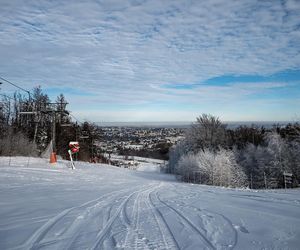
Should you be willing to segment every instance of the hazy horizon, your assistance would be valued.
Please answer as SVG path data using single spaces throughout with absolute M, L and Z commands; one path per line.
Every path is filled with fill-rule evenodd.
M 103 127 L 173 127 L 171 126 L 178 127 L 187 127 L 191 125 L 193 123 L 195 123 L 195 121 L 172 121 L 166 122 L 162 121 L 162 122 L 157 121 L 149 122 L 144 122 L 140 121 L 142 122 L 95 122 L 98 126 Z M 228 127 L 233 128 L 242 125 L 250 126 L 253 125 L 268 127 L 272 127 L 274 125 L 285 125 L 289 123 L 295 123 L 295 121 L 222 121 L 222 123 L 227 125 Z

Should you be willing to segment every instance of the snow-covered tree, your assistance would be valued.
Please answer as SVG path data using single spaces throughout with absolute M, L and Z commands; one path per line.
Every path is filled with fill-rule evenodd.
M 222 124 L 218 118 L 211 115 L 202 114 L 197 120 L 187 131 L 184 139 L 177 145 L 172 148 L 169 153 L 169 169 L 171 173 L 177 173 L 182 175 L 186 179 L 196 179 L 196 173 L 204 173 L 208 176 L 205 182 L 203 177 L 200 182 L 215 185 L 222 185 L 241 186 L 248 182 L 251 188 L 277 188 L 284 187 L 284 182 L 283 173 L 288 172 L 293 174 L 293 182 L 296 187 L 300 181 L 300 125 L 297 123 L 288 125 L 284 127 L 280 126 L 275 126 L 271 129 L 260 128 L 253 125 L 250 127 L 243 126 L 233 130 L 226 130 L 226 126 Z
M 194 153 L 190 153 L 186 155 L 183 155 L 179 160 L 176 166 L 176 173 L 182 176 L 183 180 L 186 181 L 190 181 L 190 179 L 194 176 L 191 176 L 195 173 L 193 172 L 200 171 L 200 166 L 199 161 L 197 155 L 193 154 Z
M 187 142 L 186 140 L 181 140 L 183 141 L 180 141 L 169 150 L 169 154 L 168 171 L 170 173 L 177 173 L 178 171 L 176 168 L 178 162 L 182 156 L 188 154 L 188 152 L 191 152 L 192 150 L 190 146 Z
M 299 155 L 300 149 L 300 139 L 299 142 L 295 140 L 295 141 L 288 142 L 288 143 L 286 147 L 285 154 L 284 156 L 286 160 L 286 168 L 290 170 L 294 177 L 293 179 L 294 185 L 295 186 L 297 187 L 299 185 L 300 181 L 300 159 Z
M 214 152 L 210 150 L 199 151 L 197 154 L 191 154 L 183 155 L 180 159 L 177 167 L 178 173 L 182 175 L 184 180 L 195 180 L 196 173 L 201 174 L 198 177 L 200 182 L 204 184 L 209 184 L 219 186 L 229 186 L 236 187 L 247 186 L 246 176 L 239 165 L 237 163 L 233 152 L 229 150 L 221 149 L 220 151 Z
M 277 171 L 283 172 L 284 171 L 283 158 L 283 153 L 285 146 L 285 142 L 277 132 L 270 132 L 272 133 L 267 133 L 266 136 L 267 149 L 270 155 L 272 155 L 272 159 L 273 158 L 271 163 L 273 168 Z

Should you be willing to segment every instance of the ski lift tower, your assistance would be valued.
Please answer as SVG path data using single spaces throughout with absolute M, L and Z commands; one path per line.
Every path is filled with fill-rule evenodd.
M 52 144 L 54 157 L 56 159 L 56 114 L 59 113 L 61 118 L 63 114 L 68 115 L 69 115 L 69 112 L 65 110 L 65 108 L 68 103 L 60 103 L 54 102 L 56 103 L 47 103 L 42 107 L 40 107 L 41 113 L 46 114 L 50 114 L 51 116 L 51 120 L 52 126 L 51 130 Z M 56 162 L 56 160 L 54 161 Z

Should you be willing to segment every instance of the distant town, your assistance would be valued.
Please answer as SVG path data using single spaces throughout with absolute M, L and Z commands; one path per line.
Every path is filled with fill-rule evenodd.
M 160 159 L 167 160 L 167 155 L 169 147 L 175 144 L 183 137 L 185 129 L 183 128 L 174 128 L 170 127 L 166 128 L 152 127 L 112 127 L 101 127 L 99 130 L 100 137 L 94 143 L 98 150 L 103 153 L 120 155 L 135 156 L 148 157 Z

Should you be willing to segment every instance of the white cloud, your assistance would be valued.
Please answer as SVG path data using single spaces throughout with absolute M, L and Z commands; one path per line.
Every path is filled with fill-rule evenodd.
M 141 1 L 135 0 L 63 1 L 35 1 L 7 0 L 1 2 L 0 17 L 0 75 L 17 82 L 22 82 L 26 88 L 30 88 L 38 83 L 45 87 L 58 87 L 65 86 L 93 93 L 96 97 L 75 97 L 83 103 L 100 103 L 107 102 L 120 104 L 127 103 L 140 105 L 164 99 L 184 103 L 191 101 L 198 103 L 200 98 L 216 99 L 222 97 L 229 99 L 259 93 L 273 87 L 262 83 L 250 86 L 236 84 L 222 89 L 222 93 L 218 94 L 219 88 L 212 86 L 199 86 L 199 92 L 167 90 L 162 87 L 166 84 L 184 83 L 189 84 L 200 83 L 209 78 L 229 74 L 251 74 L 266 75 L 290 69 L 300 69 L 299 43 L 300 5 L 299 1 L 240 1 L 223 1 L 219 0 L 207 1 Z

